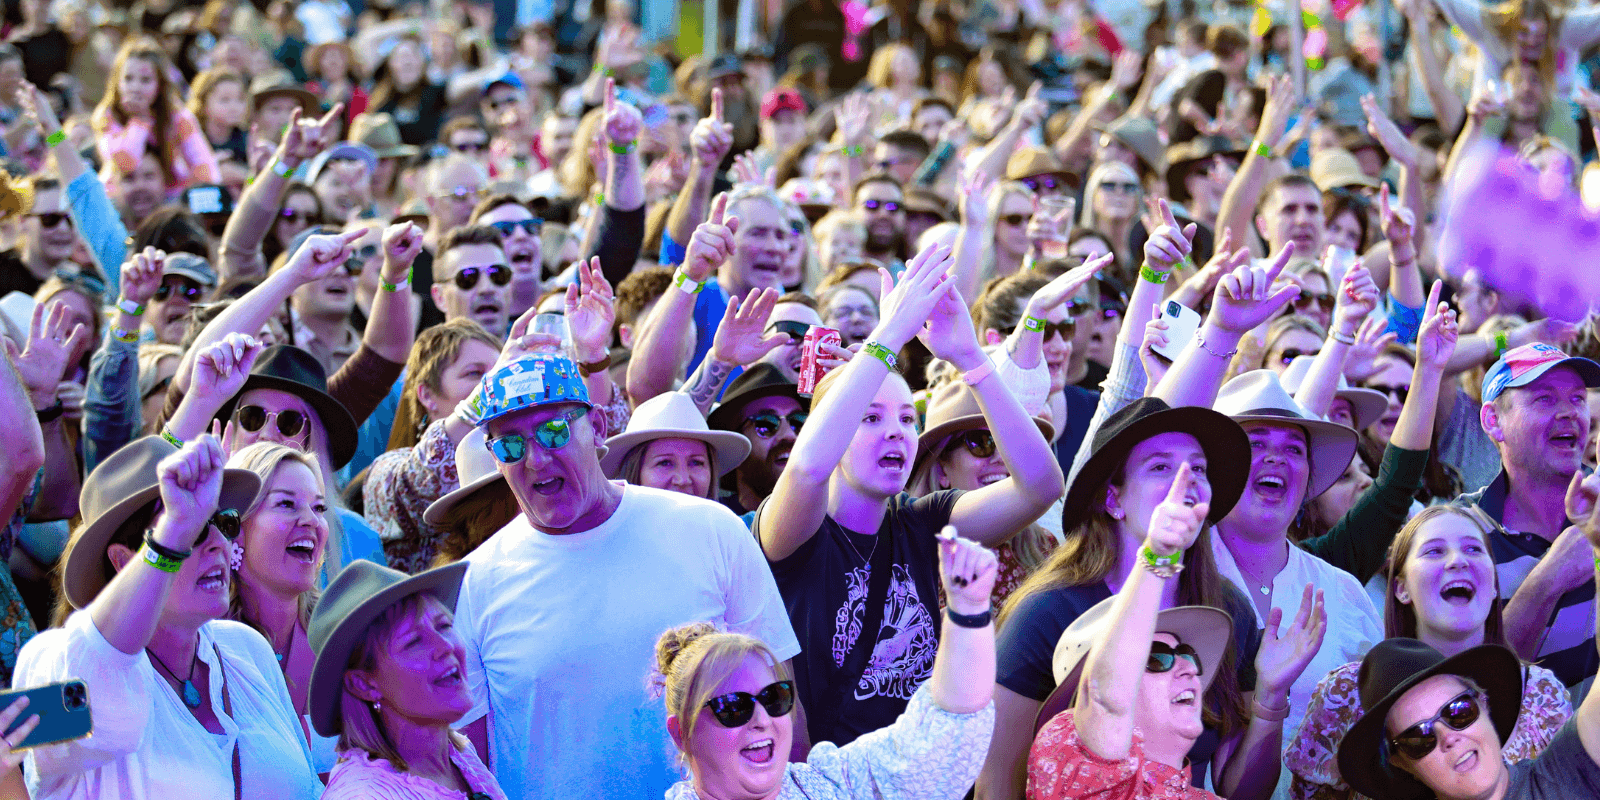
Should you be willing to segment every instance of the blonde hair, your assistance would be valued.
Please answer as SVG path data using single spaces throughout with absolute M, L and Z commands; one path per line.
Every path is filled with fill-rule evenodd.
M 439 391 L 443 374 L 456 360 L 465 344 L 470 341 L 482 342 L 499 352 L 504 343 L 473 319 L 459 318 L 430 327 L 417 336 L 405 368 L 406 377 L 388 444 L 388 450 L 411 448 L 418 443 L 429 423 L 428 413 L 418 396 L 419 388 L 425 386 L 435 392 Z
M 1145 194 L 1142 181 L 1135 169 L 1120 161 L 1106 161 L 1093 169 L 1085 186 L 1079 224 L 1080 227 L 1098 230 L 1103 230 L 1096 219 L 1093 208 L 1095 193 L 1102 184 L 1116 176 L 1119 172 L 1126 175 L 1131 182 L 1141 186 L 1138 195 L 1141 199 Z M 1138 215 L 1137 209 L 1134 215 L 1136 219 Z
M 17 178 L 0 169 L 0 220 L 8 219 L 28 213 L 33 207 L 33 180 L 26 178 Z
M 712 697 L 718 686 L 751 657 L 758 658 L 770 668 L 777 680 L 792 680 L 789 670 L 764 643 L 747 635 L 720 631 L 710 622 L 697 622 L 673 628 L 662 634 L 656 645 L 656 669 L 650 680 L 651 686 L 663 695 L 667 714 L 678 718 L 680 734 L 678 741 L 680 764 L 684 758 L 699 716 L 698 711 Z
M 327 484 L 317 457 L 309 453 L 279 444 L 264 441 L 251 444 L 234 453 L 227 462 L 227 467 L 254 472 L 261 479 L 262 488 L 249 508 L 242 511 L 241 521 L 253 516 L 267 499 L 266 486 L 285 462 L 305 465 L 312 473 L 320 487 L 327 493 Z M 242 579 L 242 570 L 238 579 L 230 582 L 232 593 L 228 618 L 240 621 L 267 635 L 256 622 L 246 617 L 239 586 Z M 320 590 L 313 588 L 301 594 L 297 601 L 298 620 L 304 626 L 309 625 L 311 612 L 320 596 Z M 331 557 L 334 563 L 341 563 L 338 538 L 331 524 L 323 557 L 325 563 Z M 334 507 L 330 504 L 324 516 L 332 516 Z
M 890 87 L 893 81 L 893 62 L 900 53 L 907 52 L 915 56 L 910 47 L 902 43 L 891 43 L 879 47 L 875 50 L 870 60 L 866 78 L 868 83 L 877 89 L 886 89 Z

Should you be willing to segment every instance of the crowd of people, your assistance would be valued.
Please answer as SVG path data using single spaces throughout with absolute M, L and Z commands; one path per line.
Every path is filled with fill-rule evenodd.
M 1450 239 L 1500 211 L 1451 203 L 1476 148 L 1505 147 L 1506 174 L 1583 227 L 1598 206 L 1600 8 L 1547 0 L 1257 3 L 1102 0 L 814 0 L 721 4 L 722 26 L 676 32 L 677 6 L 489 0 L 19 0 L 0 24 L 0 557 L 0 687 L 34 693 L 0 707 L 0 798 L 120 798 L 904 798 L 1484 799 L 1600 797 L 1600 598 L 1600 297 L 1583 320 L 1539 304 L 1549 258 L 1509 267 Z M 92 730 L 60 724 L 72 686 L 85 690 Z

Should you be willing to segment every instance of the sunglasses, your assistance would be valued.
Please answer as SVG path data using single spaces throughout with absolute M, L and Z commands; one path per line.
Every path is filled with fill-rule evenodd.
M 1310 356 L 1315 357 L 1319 351 L 1313 350 L 1302 350 L 1298 348 L 1287 348 L 1281 352 L 1281 360 L 1284 365 L 1288 365 L 1295 359 L 1302 356 Z
M 1331 313 L 1335 306 L 1336 298 L 1334 294 L 1319 294 L 1303 293 L 1294 300 L 1295 308 L 1300 311 L 1309 311 L 1314 305 L 1320 307 L 1322 311 Z
M 1420 761 L 1435 749 L 1438 743 L 1435 724 L 1441 722 L 1456 731 L 1462 731 L 1476 722 L 1480 716 L 1479 692 L 1469 688 L 1444 704 L 1437 714 L 1406 729 L 1387 741 L 1395 750 L 1412 761 Z
M 41 228 L 53 228 L 65 221 L 71 226 L 72 220 L 69 214 L 65 212 L 45 212 L 30 215 L 39 221 Z
M 1172 670 L 1180 659 L 1188 660 L 1196 669 L 1198 674 L 1204 674 L 1203 666 L 1198 654 L 1192 646 L 1181 643 L 1175 646 L 1160 642 L 1152 642 L 1151 651 L 1146 664 L 1146 672 L 1153 673 L 1163 673 Z
M 1108 191 L 1117 192 L 1128 194 L 1137 194 L 1140 190 L 1140 184 L 1131 182 L 1105 181 L 1100 184 L 1100 188 Z
M 787 422 L 792 431 L 798 434 L 801 428 L 808 418 L 808 412 L 795 411 L 784 417 L 772 412 L 763 412 L 745 418 L 744 422 L 752 426 L 756 434 L 763 439 L 769 439 L 775 436 L 781 423 Z
M 206 539 L 208 527 L 215 527 L 220 535 L 226 540 L 231 542 L 237 539 L 241 530 L 241 519 L 240 512 L 235 509 L 219 509 L 209 518 L 207 527 L 202 527 L 190 550 L 198 549 Z M 159 499 L 154 503 L 153 516 L 161 514 L 164 509 L 164 504 Z
M 357 250 L 343 265 L 348 274 L 353 277 L 358 277 L 362 272 L 366 264 L 373 258 L 377 256 L 379 249 L 376 245 L 367 245 Z
M 572 422 L 584 416 L 589 410 L 585 407 L 581 407 L 542 422 L 532 433 L 532 439 L 545 450 L 556 450 L 562 448 L 572 439 Z M 526 457 L 529 437 L 519 434 L 508 435 L 487 440 L 485 445 L 500 463 L 511 464 L 518 463 Z
M 756 702 L 760 704 L 772 718 L 787 716 L 792 710 L 794 703 L 794 683 L 786 680 L 770 684 L 754 695 L 746 692 L 734 692 L 710 698 L 705 704 L 720 725 L 727 728 L 736 728 L 747 724 L 753 716 Z
M 1040 176 L 1021 178 L 1020 182 L 1036 193 L 1042 191 L 1052 191 L 1065 185 L 1064 181 L 1059 181 L 1053 176 L 1046 175 Z
M 811 325 L 803 322 L 782 320 L 775 322 L 768 326 L 768 330 L 786 334 L 794 343 L 802 342 Z
M 283 208 L 279 213 L 279 217 L 284 220 L 297 224 L 312 224 L 318 221 L 318 214 L 314 211 L 306 211 L 290 208 Z
M 543 222 L 542 218 L 530 218 L 525 220 L 515 221 L 499 221 L 490 223 L 504 238 L 513 234 L 519 228 L 531 236 L 539 236 L 542 230 Z
M 507 265 L 495 264 L 487 267 L 467 267 L 457 272 L 453 279 L 456 286 L 460 289 L 466 291 L 474 289 L 480 282 L 481 275 L 486 274 L 493 285 L 502 287 L 508 285 L 512 279 L 512 272 Z
M 167 301 L 175 292 L 180 293 L 183 297 L 191 302 L 199 301 L 202 293 L 201 287 L 192 281 L 179 277 L 175 277 L 172 279 L 163 281 L 158 287 L 152 298 L 157 301 Z
M 466 142 L 451 145 L 451 149 L 458 153 L 482 153 L 488 150 L 488 142 Z
M 1392 385 L 1370 384 L 1363 387 L 1371 390 L 1376 391 L 1392 397 L 1402 404 L 1406 402 L 1409 391 L 1409 387 L 1400 385 Z
M 251 405 L 239 407 L 235 412 L 234 419 L 247 432 L 254 433 L 262 430 L 269 421 L 275 421 L 277 429 L 281 435 L 292 438 L 298 436 L 307 429 L 307 418 L 304 413 L 293 409 L 271 412 L 260 406 Z
M 953 436 L 944 451 L 947 455 L 958 447 L 964 447 L 969 454 L 975 458 L 985 459 L 992 457 L 996 451 L 996 444 L 991 432 L 987 430 L 969 430 Z
M 1075 334 L 1076 321 L 1070 318 L 1060 322 L 1046 322 L 1041 331 L 1043 340 L 1048 341 L 1054 336 L 1059 335 L 1064 339 L 1071 340 Z M 1000 330 L 1007 336 L 1011 335 L 1019 325 L 1015 324 Z
M 869 211 L 876 211 L 881 210 L 886 213 L 898 213 L 902 208 L 901 203 L 894 201 L 865 200 L 860 203 L 863 208 Z
M 1014 227 L 1019 227 L 1025 225 L 1031 218 L 1031 214 L 1006 214 L 998 218 L 1005 224 Z

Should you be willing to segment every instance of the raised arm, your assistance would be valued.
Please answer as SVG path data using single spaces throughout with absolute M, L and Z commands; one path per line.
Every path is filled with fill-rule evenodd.
M 695 371 L 685 382 L 682 390 L 689 395 L 702 414 L 706 414 L 718 399 L 725 382 L 735 369 L 754 363 L 788 341 L 788 335 L 780 332 L 762 336 L 778 296 L 776 289 L 768 289 L 753 291 L 743 299 L 730 302 L 713 338 L 712 347 Z M 849 352 L 844 352 L 844 360 L 848 360 Z
M 936 705 L 950 713 L 969 714 L 985 708 L 992 701 L 996 671 L 995 629 L 992 623 L 978 628 L 955 625 L 947 615 L 943 621 L 933 671 L 927 685 Z M 997 573 L 996 555 L 970 539 L 955 537 L 956 527 L 947 526 L 940 538 L 940 573 L 949 612 L 967 616 L 985 615 L 991 612 L 990 596 Z
M 733 133 L 732 124 L 725 122 L 722 93 L 720 88 L 712 90 L 712 115 L 699 120 L 691 133 L 690 142 L 693 155 L 687 180 L 671 207 L 666 224 L 666 234 L 680 249 L 672 258 L 664 258 L 661 263 L 672 266 L 682 261 L 682 252 L 697 228 L 706 219 L 718 168 L 731 148 Z
M 48 304 L 35 304 L 26 347 L 15 360 L 16 369 L 28 391 L 33 413 L 54 413 L 54 418 L 40 424 L 45 448 L 44 477 L 30 517 L 37 521 L 67 519 L 77 515 L 80 484 L 76 456 L 66 432 L 67 423 L 60 413 L 58 394 L 70 357 L 89 334 L 83 325 L 68 320 L 66 304 L 56 301 Z
M 599 257 L 609 281 L 620 282 L 631 272 L 638 260 L 643 241 L 644 215 L 644 174 L 641 155 L 638 151 L 638 139 L 643 129 L 642 113 L 630 103 L 617 101 L 614 81 L 607 78 L 602 134 L 605 141 L 606 163 L 603 205 L 596 209 L 584 255 Z
M 600 408 L 612 404 L 616 388 L 610 377 L 609 350 L 614 312 L 612 287 L 605 279 L 599 257 L 578 264 L 578 280 L 567 287 L 564 302 L 565 319 L 569 329 L 577 362 L 592 403 Z M 605 364 L 591 370 L 590 365 Z
M 1412 28 L 1411 67 L 1417 71 L 1427 96 L 1443 131 L 1457 130 L 1465 118 L 1465 109 L 1461 97 L 1445 82 L 1443 69 L 1439 63 L 1437 51 L 1433 48 L 1432 21 L 1427 8 L 1429 0 L 1405 0 L 1401 7 Z
M 1346 361 L 1360 326 L 1377 306 L 1377 290 L 1367 269 L 1358 263 L 1350 269 L 1341 281 L 1330 331 L 1295 396 L 1296 401 L 1307 410 L 1321 417 L 1326 418 L 1333 402 Z
M 982 148 L 974 160 L 973 169 L 991 176 L 1002 176 L 1005 171 L 1005 165 L 1024 135 L 1037 126 L 1047 112 L 1047 104 L 1038 96 L 1042 85 L 1036 81 L 1029 88 L 1024 98 L 1018 105 L 1008 122 L 993 139 Z
M 248 277 L 265 275 L 267 267 L 261 248 L 279 211 L 291 177 L 302 163 L 312 158 L 332 143 L 343 109 L 343 103 L 338 104 L 320 119 L 301 120 L 298 108 L 291 112 L 290 122 L 271 159 L 244 191 L 226 225 L 219 250 L 218 271 L 224 277 Z
M 679 267 L 672 283 L 640 329 L 627 374 L 627 392 L 635 406 L 672 388 L 673 381 L 684 366 L 688 354 L 679 351 L 685 329 L 694 326 L 693 315 L 698 295 L 735 248 L 733 235 L 738 225 L 737 217 L 726 217 L 727 196 L 723 194 L 714 201 L 710 218 L 698 227 L 689 241 L 683 264 Z
M 1600 473 L 1585 476 L 1580 473 L 1573 476 L 1566 498 L 1566 510 L 1569 519 L 1578 520 L 1594 558 L 1595 567 L 1590 576 L 1591 580 L 1600 579 Z M 1574 714 L 1577 730 L 1586 752 L 1595 763 L 1600 763 L 1600 694 L 1589 692 Z M 1596 638 L 1600 641 L 1600 615 L 1596 616 Z
M 380 286 L 373 299 L 371 313 L 362 338 L 364 345 L 391 362 L 403 364 L 408 360 L 416 330 L 413 306 L 419 302 L 410 288 L 414 260 L 422 249 L 423 232 L 414 222 L 388 226 L 382 237 L 383 261 L 381 267 Z
M 1244 244 L 1253 241 L 1252 218 L 1263 188 L 1280 170 L 1271 156 L 1262 154 L 1262 148 L 1268 153 L 1274 152 L 1284 134 L 1288 120 L 1299 101 L 1290 76 L 1282 75 L 1272 81 L 1255 139 L 1220 201 L 1216 230 L 1230 232 L 1232 242 Z
M 953 248 L 956 287 L 963 297 L 977 297 L 984 277 L 979 271 L 983 253 L 993 245 L 985 240 L 985 234 L 992 232 L 992 189 L 997 184 L 994 178 L 980 170 L 975 170 L 960 179 L 960 225 Z
M 107 327 L 101 347 L 92 354 L 86 383 L 82 444 L 85 474 L 91 472 L 100 461 L 141 434 L 141 406 L 138 388 L 138 335 L 142 311 L 160 284 L 163 252 L 148 247 L 121 268 L 121 299 L 113 316 L 113 324 Z M 139 308 L 141 315 L 130 314 L 126 307 L 128 303 Z
M 98 176 L 91 170 L 69 138 L 64 136 L 63 128 L 46 96 L 36 87 L 24 80 L 16 95 L 24 111 L 39 127 L 48 145 L 51 136 L 62 134 L 50 148 L 62 188 L 71 206 L 73 219 L 104 271 L 111 291 L 120 291 L 119 268 L 125 259 L 128 232 Z
M 1126 50 L 1115 59 L 1110 80 L 1090 96 L 1072 120 L 1063 134 L 1054 144 L 1054 150 L 1059 156 L 1074 152 L 1091 133 L 1094 125 L 1101 117 L 1105 110 L 1138 84 L 1141 70 L 1140 53 L 1133 50 Z M 1148 87 L 1138 97 L 1148 101 L 1149 91 Z M 1130 108 L 1128 113 L 1136 113 L 1135 108 Z
M 789 460 L 768 500 L 758 510 L 757 524 L 762 548 L 769 561 L 780 561 L 796 551 L 817 532 L 828 511 L 829 479 L 852 441 L 853 434 L 889 371 L 886 363 L 879 358 L 864 356 L 851 359 L 820 402 L 814 404 L 807 422 L 793 446 Z M 896 285 L 886 270 L 880 270 L 883 300 L 880 321 L 868 339 L 896 354 L 913 338 L 951 287 L 949 273 L 950 249 L 937 245 L 916 255 Z
M 244 333 L 230 333 L 227 337 L 197 351 L 193 383 L 164 427 L 162 433 L 181 442 L 190 442 L 210 429 L 214 418 L 223 405 L 241 390 L 256 359 L 265 347 L 254 338 Z

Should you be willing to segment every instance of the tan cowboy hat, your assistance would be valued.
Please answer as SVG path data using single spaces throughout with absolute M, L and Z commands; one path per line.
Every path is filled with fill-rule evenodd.
M 1388 408 L 1388 395 L 1369 389 L 1351 387 L 1341 373 L 1338 378 L 1335 398 L 1347 400 L 1351 407 L 1355 430 L 1362 430 L 1381 419 Z M 1292 395 L 1297 394 L 1315 360 L 1315 356 L 1297 356 L 1290 363 L 1280 379 L 1285 391 Z
M 1034 729 L 1035 733 L 1059 713 L 1072 707 L 1088 655 L 1093 647 L 1105 634 L 1116 598 L 1112 596 L 1097 603 L 1074 620 L 1060 636 L 1052 658 L 1052 671 L 1057 685 L 1044 702 L 1036 718 Z M 1155 632 L 1169 634 L 1195 649 L 1201 665 L 1202 696 L 1215 677 L 1232 637 L 1233 618 L 1223 610 L 1207 606 L 1183 606 L 1160 611 L 1157 617 Z
M 309 706 L 312 725 L 319 735 L 330 737 L 342 733 L 343 727 L 340 711 L 343 679 L 351 654 L 369 626 L 389 608 L 410 595 L 430 592 L 453 612 L 468 564 L 462 560 L 412 576 L 366 560 L 356 560 L 340 572 L 321 595 L 311 616 L 307 631 L 308 640 L 316 656 L 309 682 Z M 463 682 L 467 665 L 461 663 Z
M 1322 151 L 1313 156 L 1309 171 L 1310 176 L 1320 190 L 1325 192 L 1333 189 L 1357 186 L 1376 189 L 1379 185 L 1377 181 L 1363 173 L 1357 160 L 1349 151 L 1339 148 L 1330 148 Z
M 1298 404 L 1283 386 L 1277 374 L 1270 370 L 1262 369 L 1248 372 L 1233 379 L 1223 386 L 1213 407 L 1217 412 L 1227 415 L 1243 426 L 1252 422 L 1259 422 L 1298 427 L 1306 432 L 1309 453 L 1310 483 L 1306 499 L 1318 497 L 1334 484 L 1345 471 L 1357 450 L 1357 435 L 1354 429 L 1318 419 Z
M 928 399 L 923 432 L 918 439 L 918 449 L 909 484 L 913 486 L 931 469 L 934 458 L 952 436 L 965 431 L 990 427 L 977 402 L 975 392 L 962 380 L 950 380 L 936 387 Z M 1055 431 L 1051 422 L 1035 416 L 1034 420 L 1047 442 L 1053 439 Z
M 462 438 L 456 449 L 456 468 L 460 483 L 459 487 L 436 500 L 425 509 L 423 518 L 428 525 L 444 528 L 453 526 L 461 519 L 457 509 L 463 502 L 483 491 L 510 494 L 510 487 L 498 471 L 495 458 L 486 445 L 487 433 L 484 427 L 475 427 Z
M 1166 170 L 1166 152 L 1159 133 L 1153 122 L 1142 117 L 1124 115 L 1104 126 L 1102 130 L 1133 151 L 1148 170 L 1157 175 L 1164 175 Z
M 353 141 L 368 146 L 379 159 L 410 157 L 420 152 L 420 148 L 402 142 L 398 126 L 391 114 L 384 112 L 368 112 L 357 115 L 351 124 L 348 138 Z
M 672 438 L 696 440 L 706 443 L 712 450 L 718 478 L 742 464 L 752 448 L 746 436 L 732 432 L 711 430 L 690 397 L 686 393 L 673 391 L 660 394 L 641 404 L 635 409 L 625 432 L 611 437 L 606 441 L 607 451 L 600 461 L 607 477 L 619 478 L 624 459 L 634 448 L 656 439 Z
M 302 116 L 308 118 L 321 115 L 321 104 L 317 97 L 295 81 L 287 70 L 274 70 L 257 76 L 250 84 L 252 111 L 259 111 L 263 103 L 275 96 L 290 96 L 300 103 Z
M 101 562 L 116 530 L 140 510 L 160 497 L 158 467 L 161 460 L 178 452 L 177 448 L 159 436 L 146 436 L 124 445 L 94 469 L 83 484 L 80 495 L 80 513 L 85 523 L 67 544 L 62 561 L 63 590 L 72 607 L 80 609 L 87 607 L 104 587 L 109 577 L 102 572 Z M 242 514 L 252 506 L 262 482 L 252 470 L 224 469 L 218 508 L 236 510 Z

